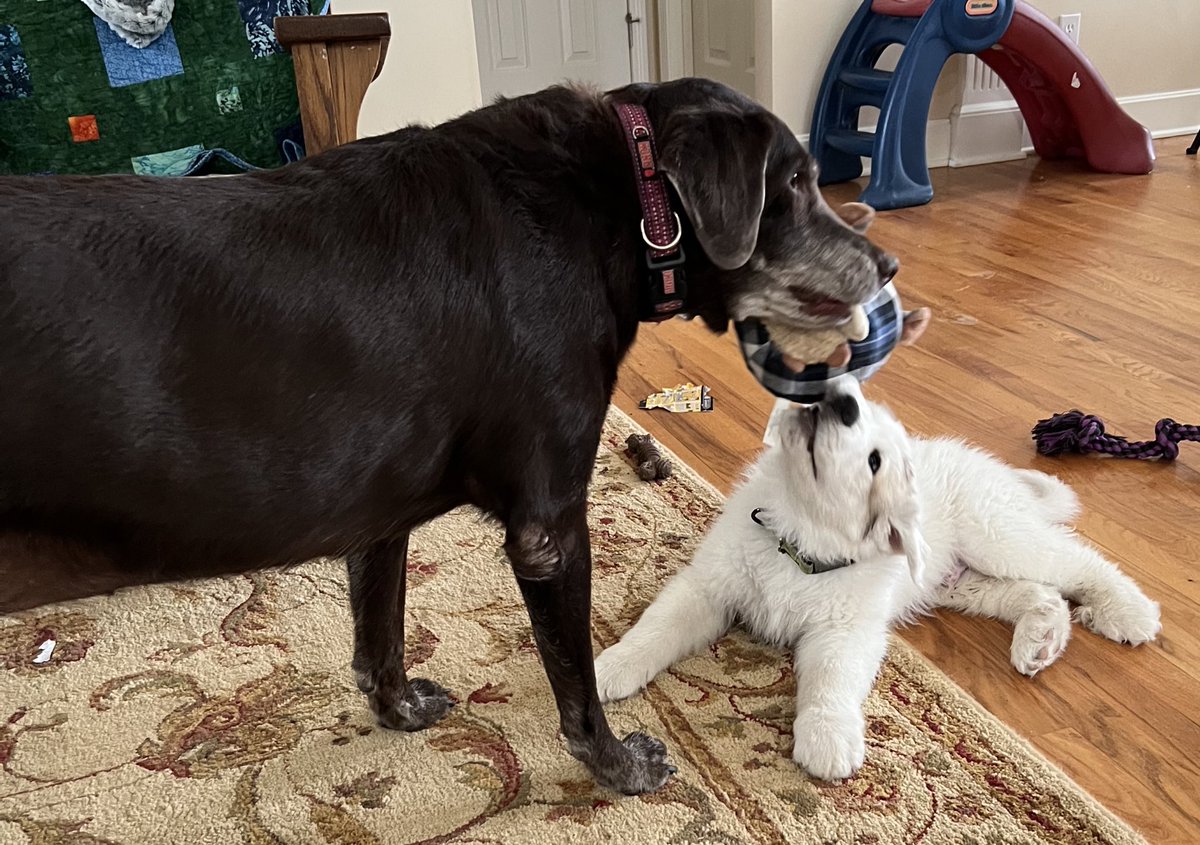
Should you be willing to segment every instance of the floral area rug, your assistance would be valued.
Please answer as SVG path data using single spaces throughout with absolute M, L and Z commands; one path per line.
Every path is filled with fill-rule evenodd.
M 460 703 L 443 722 L 420 734 L 394 733 L 377 727 L 349 672 L 352 632 L 342 564 L 319 560 L 296 569 L 146 588 L 0 617 L 0 843 L 155 843 L 557 843 L 979 843 L 1140 843 L 1140 839 L 898 640 L 867 703 L 867 764 L 856 777 L 835 785 L 814 782 L 800 772 L 790 758 L 794 682 L 788 655 L 735 633 L 659 678 L 643 695 L 609 708 L 617 734 L 639 728 L 665 740 L 680 773 L 659 793 L 626 799 L 596 788 L 557 733 L 557 716 L 496 526 L 462 510 L 437 520 L 414 536 L 409 569 L 408 654 L 414 674 L 433 678 L 453 690 Z M 720 495 L 683 466 L 665 483 L 640 482 L 621 450 L 632 421 L 612 412 L 594 476 L 590 513 L 596 562 L 594 623 L 598 648 L 615 641 L 680 566 L 721 506 Z M 58 643 L 47 663 L 34 663 L 48 638 Z

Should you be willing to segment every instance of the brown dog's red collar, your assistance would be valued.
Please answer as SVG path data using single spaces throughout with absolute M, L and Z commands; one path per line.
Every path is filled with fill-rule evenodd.
M 631 155 L 641 211 L 640 235 L 646 245 L 645 264 L 649 283 L 642 305 L 641 320 L 659 322 L 684 311 L 687 296 L 681 219 L 672 207 L 665 179 L 658 167 L 653 131 L 645 109 L 637 104 L 614 103 Z

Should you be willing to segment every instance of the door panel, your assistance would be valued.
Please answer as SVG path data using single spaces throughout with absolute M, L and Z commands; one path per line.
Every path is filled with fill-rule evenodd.
M 629 35 L 625 18 L 626 4 L 617 0 L 472 0 L 483 99 L 487 102 L 498 95 L 513 96 L 534 91 L 569 80 L 592 84 L 606 90 L 630 83 Z
M 693 33 L 694 70 L 696 75 L 713 79 L 730 86 L 752 97 L 755 95 L 755 69 L 754 36 L 755 25 L 754 0 L 694 0 L 692 16 Z

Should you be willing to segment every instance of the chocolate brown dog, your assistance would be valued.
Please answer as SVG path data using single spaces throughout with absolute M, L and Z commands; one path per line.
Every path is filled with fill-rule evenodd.
M 610 732 L 596 694 L 589 632 L 590 565 L 585 493 L 619 363 L 636 335 L 647 272 L 632 158 L 613 103 L 644 105 L 683 221 L 689 311 L 720 332 L 732 317 L 755 315 L 794 325 L 826 325 L 842 303 L 864 301 L 895 272 L 897 262 L 840 221 L 817 193 L 813 163 L 784 124 L 757 104 L 712 81 L 686 80 L 599 93 L 561 87 L 495 104 L 434 128 L 414 128 L 351 144 L 276 171 L 218 179 L 44 177 L 0 180 L 0 612 L 110 590 L 118 586 L 294 563 L 325 555 L 347 555 L 355 626 L 354 669 L 382 725 L 420 730 L 447 712 L 448 694 L 434 682 L 408 678 L 403 667 L 405 558 L 410 530 L 460 504 L 471 503 L 505 524 L 506 549 L 529 612 L 570 749 L 604 785 L 629 794 L 656 789 L 670 776 L 662 743 L 638 733 L 619 742 Z

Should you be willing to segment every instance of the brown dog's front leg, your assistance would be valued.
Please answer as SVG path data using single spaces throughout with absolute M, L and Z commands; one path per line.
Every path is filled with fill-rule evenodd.
M 408 533 L 348 558 L 350 596 L 355 625 L 355 641 L 353 666 L 359 688 L 366 694 L 380 724 L 387 728 L 410 731 L 422 730 L 442 718 L 452 705 L 448 691 L 432 681 L 422 678 L 408 679 L 404 664 L 404 619 Z
M 510 521 L 506 547 L 527 607 L 539 652 L 557 701 L 561 727 L 571 753 L 588 766 L 599 784 L 628 795 L 657 790 L 676 769 L 667 764 L 664 744 L 642 733 L 631 733 L 619 742 L 609 728 L 597 694 L 590 631 L 591 563 L 585 503 L 578 503 L 557 520 Z

